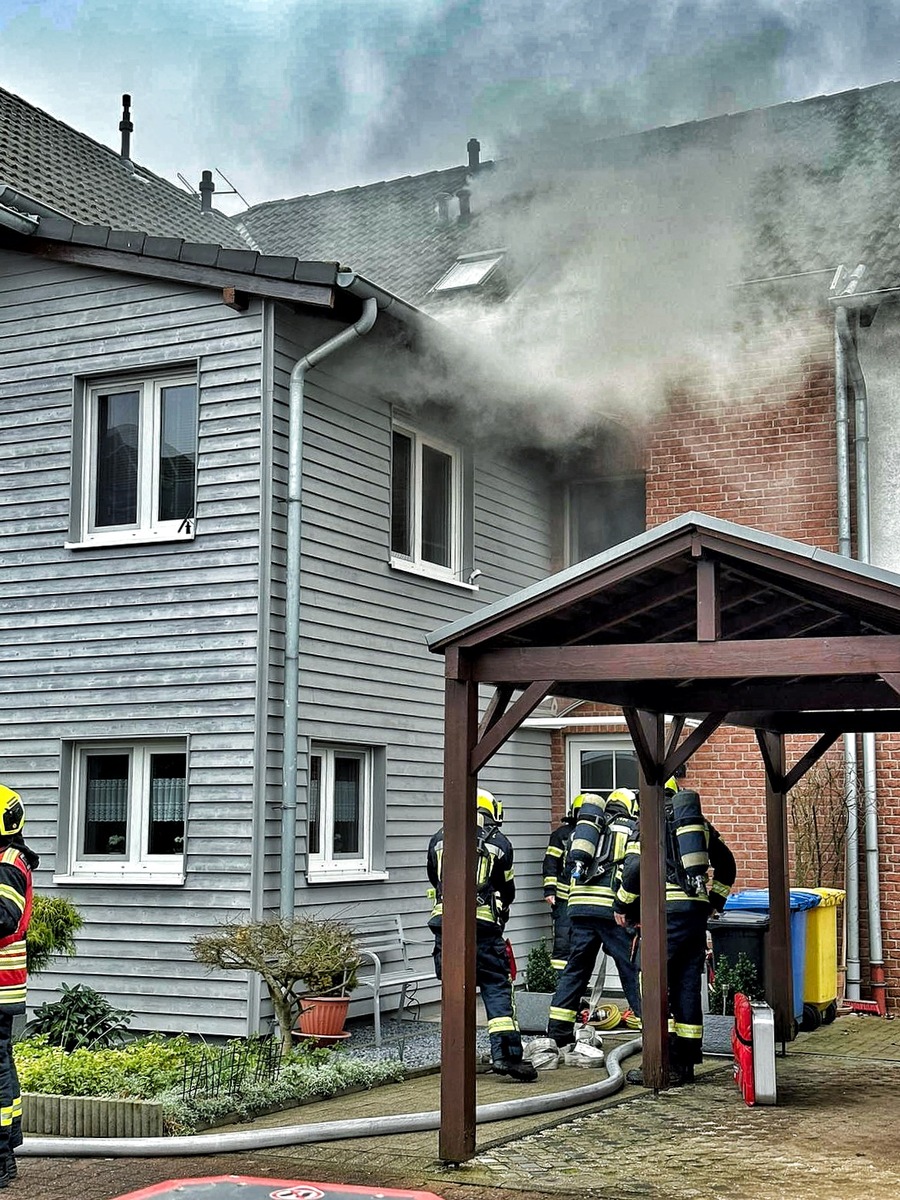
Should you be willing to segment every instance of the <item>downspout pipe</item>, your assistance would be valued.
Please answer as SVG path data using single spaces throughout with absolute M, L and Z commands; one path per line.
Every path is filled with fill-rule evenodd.
M 283 748 L 280 897 L 280 916 L 286 920 L 294 916 L 296 850 L 298 762 L 300 750 L 299 715 L 300 579 L 301 555 L 303 426 L 306 378 L 308 371 L 323 360 L 369 332 L 375 323 L 379 305 L 375 296 L 364 299 L 362 316 L 355 323 L 312 350 L 295 364 L 291 372 L 289 390 L 289 437 L 286 559 L 285 646 L 283 697 Z
M 845 854 L 846 888 L 844 953 L 846 969 L 845 994 L 848 1000 L 858 1000 L 860 996 L 859 908 L 859 822 L 858 799 L 858 747 L 856 734 L 846 733 L 843 738 L 844 754 L 844 778 L 847 819 Z M 849 413 L 846 359 L 836 317 L 834 335 L 835 373 L 838 553 L 852 559 L 849 441 Z
M 871 988 L 880 1014 L 886 1013 L 880 886 L 875 733 L 862 734 L 862 775 L 864 799 L 866 871 Z M 835 313 L 836 328 L 843 351 L 847 375 L 854 397 L 857 516 L 857 558 L 867 565 L 871 560 L 870 508 L 869 503 L 868 420 L 867 389 L 858 354 L 858 348 L 846 307 L 838 306 Z

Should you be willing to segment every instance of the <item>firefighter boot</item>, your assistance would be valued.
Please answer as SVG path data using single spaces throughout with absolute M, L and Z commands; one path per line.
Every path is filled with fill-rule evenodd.
M 10 1182 L 16 1180 L 18 1173 L 16 1157 L 12 1150 L 5 1157 L 4 1165 L 6 1170 L 6 1174 Z
M 536 1081 L 538 1077 L 538 1072 L 533 1064 L 523 1059 L 498 1059 L 493 1061 L 492 1068 L 493 1072 L 517 1082 L 531 1083 Z

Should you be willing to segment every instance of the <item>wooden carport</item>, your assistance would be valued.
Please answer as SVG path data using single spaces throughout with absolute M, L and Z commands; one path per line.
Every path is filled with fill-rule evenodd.
M 754 729 L 765 767 L 770 928 L 770 995 L 780 1041 L 794 1037 L 790 944 L 786 794 L 844 732 L 900 731 L 900 576 L 802 544 L 697 513 L 689 513 L 439 630 L 429 638 L 429 649 L 445 655 L 443 1028 L 440 1157 L 447 1162 L 465 1162 L 475 1151 L 475 1002 L 474 959 L 475 791 L 478 772 L 548 694 L 622 706 L 641 768 L 643 1060 L 645 1078 L 655 1089 L 667 1086 L 666 1031 L 665 876 L 663 782 L 724 723 Z M 792 767 L 785 759 L 785 734 L 814 734 L 814 742 Z M 479 685 L 493 686 L 493 695 L 479 721 Z M 685 733 L 688 717 L 700 721 Z

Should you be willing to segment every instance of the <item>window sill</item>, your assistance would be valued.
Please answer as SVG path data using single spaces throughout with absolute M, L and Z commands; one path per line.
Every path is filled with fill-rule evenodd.
M 168 543 L 193 541 L 195 537 L 195 523 L 192 523 L 190 532 L 179 532 L 164 530 L 119 530 L 109 533 L 90 535 L 79 541 L 66 541 L 63 547 L 68 550 L 81 550 L 99 547 L 122 546 L 136 544 Z
M 385 871 L 349 871 L 345 869 L 335 869 L 331 870 L 321 869 L 312 869 L 307 871 L 306 880 L 308 884 L 334 884 L 361 883 L 385 881 L 389 880 L 389 873 Z
M 479 589 L 477 584 L 473 584 L 460 580 L 437 569 L 429 569 L 426 565 L 413 563 L 402 559 L 391 558 L 388 565 L 393 570 L 438 582 L 472 593 L 478 593 Z
M 54 884 L 78 885 L 155 886 L 182 886 L 186 880 L 184 871 L 171 872 L 147 871 L 108 872 L 98 871 L 77 871 L 73 873 L 57 874 L 53 876 Z

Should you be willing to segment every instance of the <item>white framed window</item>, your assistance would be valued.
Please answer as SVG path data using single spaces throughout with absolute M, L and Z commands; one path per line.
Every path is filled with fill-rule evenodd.
M 198 429 L 198 391 L 196 373 L 183 373 L 143 377 L 122 377 L 84 383 L 76 411 L 76 492 L 72 545 L 190 539 L 194 533 Z
M 112 741 L 71 744 L 65 757 L 69 774 L 68 849 L 67 877 L 80 881 L 183 883 L 187 785 L 187 742 L 183 739 L 140 742 Z
M 463 457 L 460 448 L 395 424 L 392 434 L 391 511 L 391 564 L 456 582 L 460 578 L 463 535 Z
M 600 734 L 596 735 L 570 735 L 566 740 L 566 793 L 568 800 L 582 792 L 591 792 L 607 797 L 615 788 L 626 787 L 637 791 L 639 787 L 638 764 L 632 741 L 626 736 Z
M 307 840 L 307 878 L 313 882 L 343 881 L 382 875 L 383 805 L 378 798 L 384 794 L 380 782 L 382 760 L 373 748 L 345 745 L 314 743 L 310 747 Z

